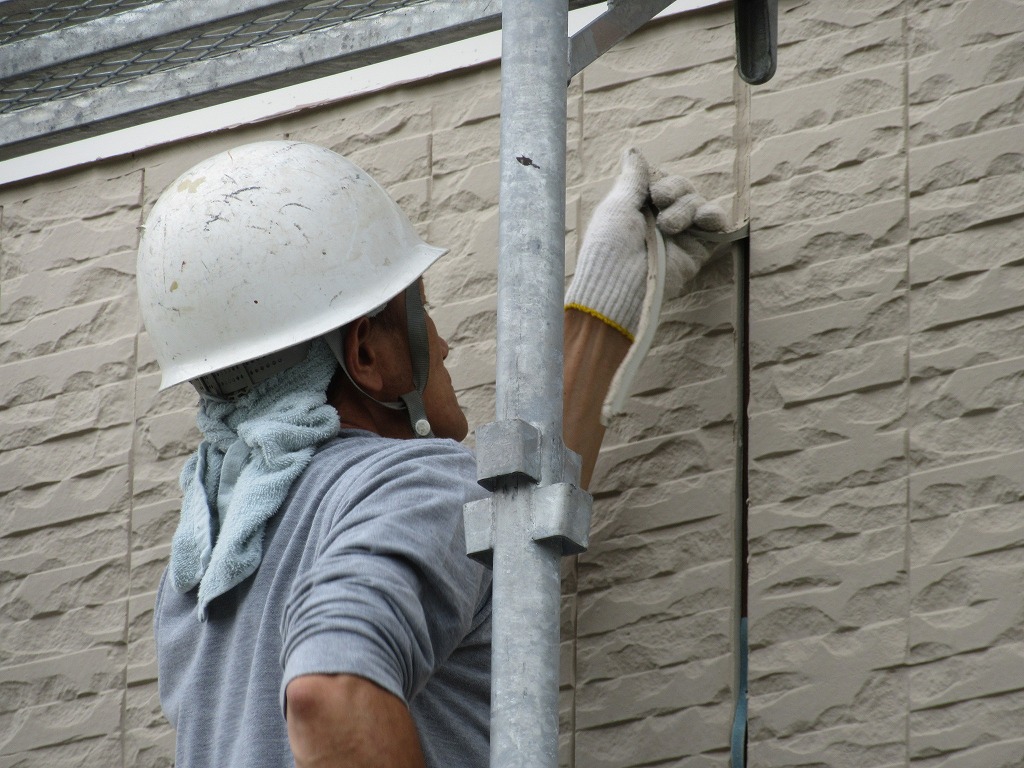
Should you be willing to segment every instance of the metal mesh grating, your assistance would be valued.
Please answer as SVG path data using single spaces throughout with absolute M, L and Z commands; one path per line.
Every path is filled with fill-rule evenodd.
M 145 41 L 138 45 L 74 61 L 73 65 L 35 71 L 23 77 L 4 82 L 0 88 L 0 114 L 9 113 L 83 92 L 245 49 L 263 45 L 363 18 L 382 15 L 397 9 L 426 3 L 430 0 L 319 0 L 295 9 L 270 13 L 237 21 L 219 24 L 195 31 L 191 35 Z M 150 0 L 115 0 L 71 3 L 66 0 L 26 14 L 20 23 L 15 15 L 0 21 L 0 34 L 9 35 L 18 23 L 23 35 L 32 35 L 147 4 Z
M 502 0 L 0 0 L 0 161 L 117 130 L 267 92 L 444 45 L 501 28 Z M 568 10 L 596 4 L 601 0 L 566 0 Z M 619 4 L 632 9 L 635 3 L 667 3 L 671 0 L 632 0 Z
M 149 4 L 153 0 L 61 0 L 57 2 L 41 2 L 38 7 L 0 17 L 0 46 L 17 39 L 22 39 L 53 31 L 69 25 L 80 23 Z

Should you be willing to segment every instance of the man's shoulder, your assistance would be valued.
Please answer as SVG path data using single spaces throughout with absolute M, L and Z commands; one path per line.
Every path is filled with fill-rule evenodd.
M 435 487 L 441 490 L 448 489 L 467 498 L 477 495 L 475 456 L 468 448 L 452 440 L 427 438 L 403 440 L 386 438 L 365 431 L 345 430 L 337 437 L 321 446 L 307 470 L 303 479 L 338 489 L 344 488 L 350 491 L 366 491 L 372 488 L 386 486 L 391 490 L 419 486 Z
M 369 532 L 380 539 L 382 530 L 391 530 L 387 535 L 412 545 L 418 542 L 427 549 L 450 539 L 453 526 L 461 526 L 463 504 L 483 497 L 487 492 L 477 483 L 475 458 L 472 452 L 454 441 L 433 439 L 393 440 L 366 433 L 343 432 L 339 438 L 324 445 L 293 489 L 291 511 L 300 518 L 306 519 L 324 540 L 334 540 L 344 531 L 365 535 Z
M 475 471 L 475 456 L 469 449 L 453 440 L 433 438 L 403 440 L 382 437 L 372 433 L 359 430 L 344 430 L 339 436 L 321 445 L 313 461 L 392 465 L 396 463 L 432 461 L 456 464 Z

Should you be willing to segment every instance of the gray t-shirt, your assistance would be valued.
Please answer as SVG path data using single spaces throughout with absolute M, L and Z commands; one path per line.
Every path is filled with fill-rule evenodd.
M 363 431 L 347 431 L 321 447 L 264 533 L 264 558 L 256 574 L 210 604 L 208 621 L 197 621 L 196 590 L 180 595 L 163 579 L 158 595 L 155 620 L 161 705 L 177 734 L 177 768 L 202 766 L 293 767 L 283 710 L 285 688 L 291 679 L 304 674 L 352 673 L 371 680 L 409 703 L 429 766 L 485 766 L 488 762 L 491 622 L 489 572 L 465 556 L 462 505 L 484 494 L 475 481 L 475 461 L 469 450 L 450 440 L 389 440 Z

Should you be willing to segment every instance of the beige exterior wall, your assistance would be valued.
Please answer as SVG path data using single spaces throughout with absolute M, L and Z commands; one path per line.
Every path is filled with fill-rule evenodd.
M 782 0 L 779 75 L 768 85 L 752 90 L 733 79 L 731 8 L 714 9 L 652 26 L 594 64 L 569 87 L 567 247 L 570 271 L 583 223 L 608 186 L 623 145 L 638 144 L 653 161 L 686 173 L 753 225 L 750 300 L 750 531 L 751 707 L 750 766 L 1024 766 L 1024 270 L 1024 3 L 1019 0 L 869 0 L 846 4 Z M 169 766 L 174 740 L 158 707 L 152 630 L 154 594 L 177 519 L 177 473 L 196 436 L 188 389 L 157 394 L 158 372 L 135 305 L 133 273 L 139 226 L 160 190 L 203 156 L 246 141 L 284 137 L 316 141 L 349 155 L 392 192 L 428 238 L 453 249 L 427 276 L 438 327 L 452 341 L 451 372 L 473 424 L 493 418 L 499 70 L 487 67 L 0 190 L 0 766 Z M 733 705 L 733 598 L 736 431 L 735 281 L 727 256 L 701 274 L 694 293 L 671 301 L 627 414 L 609 435 L 593 488 L 597 499 L 591 552 L 565 565 L 562 763 L 579 766 L 726 766 Z
M 752 642 L 751 763 L 760 766 L 1024 766 L 1024 567 L 1022 358 L 1024 207 L 1024 2 L 1001 1 L 873 2 L 785 4 L 779 77 L 751 98 L 750 199 L 755 228 L 751 307 L 750 609 Z

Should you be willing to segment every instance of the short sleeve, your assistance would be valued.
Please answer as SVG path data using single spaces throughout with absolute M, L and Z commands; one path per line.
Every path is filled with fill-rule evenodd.
M 325 494 L 315 554 L 299 571 L 284 611 L 282 623 L 282 704 L 287 683 L 305 674 L 352 674 L 367 678 L 409 703 L 472 629 L 477 611 L 486 599 L 490 574 L 466 555 L 462 513 L 463 503 L 482 494 L 476 483 L 473 456 L 455 443 L 432 441 L 404 441 L 410 445 L 379 454 L 340 476 L 339 481 Z

